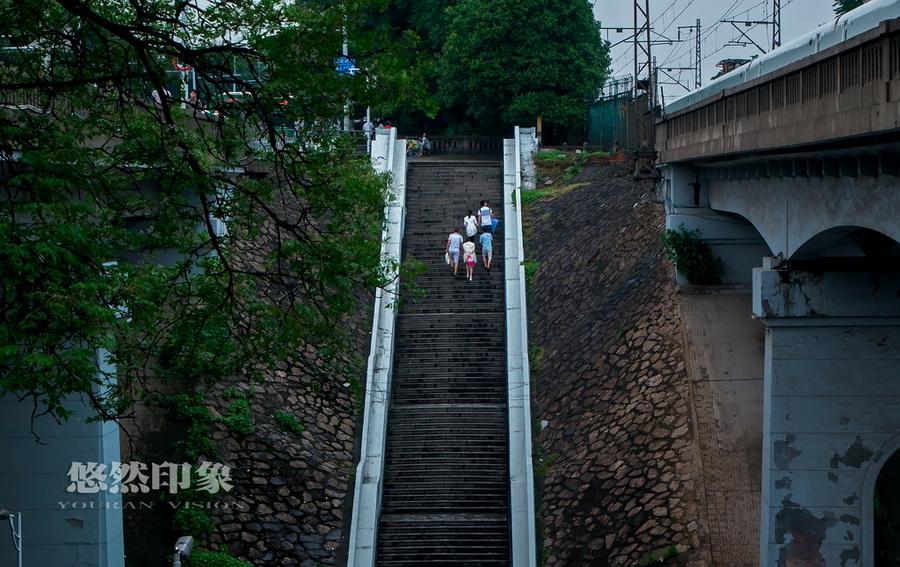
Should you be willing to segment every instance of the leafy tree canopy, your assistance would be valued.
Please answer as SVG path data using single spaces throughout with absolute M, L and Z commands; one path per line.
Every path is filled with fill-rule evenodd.
M 835 13 L 839 15 L 846 13 L 860 6 L 866 2 L 866 0 L 835 0 L 833 5 Z
M 386 183 L 354 149 L 354 141 L 336 131 L 346 103 L 417 106 L 426 100 L 414 61 L 415 45 L 370 25 L 372 14 L 385 9 L 379 0 L 226 2 L 201 0 L 0 0 L 4 48 L 0 53 L 0 393 L 33 401 L 36 412 L 65 418 L 73 407 L 65 400 L 80 397 L 104 420 L 124 415 L 136 399 L 152 395 L 152 381 L 175 379 L 196 385 L 232 374 L 254 375 L 285 356 L 313 344 L 324 356 L 346 347 L 345 320 L 355 309 L 359 290 L 384 284 L 396 270 L 379 262 L 380 230 Z M 333 70 L 346 30 L 352 55 L 367 75 L 343 76 Z M 181 79 L 199 91 L 199 101 L 183 101 Z M 118 367 L 112 376 L 104 355 Z
M 588 3 L 566 0 L 460 0 L 447 10 L 447 34 L 440 58 L 439 85 L 440 100 L 448 108 L 455 109 L 472 128 L 485 131 L 503 129 L 511 123 L 533 123 L 537 115 L 552 123 L 575 128 L 582 127 L 588 103 L 594 99 L 608 71 L 608 48 L 602 39 Z

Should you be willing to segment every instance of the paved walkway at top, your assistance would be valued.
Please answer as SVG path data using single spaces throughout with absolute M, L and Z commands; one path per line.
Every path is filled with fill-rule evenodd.
M 695 422 L 696 446 L 700 453 L 699 469 L 701 514 L 705 514 L 708 532 L 709 564 L 713 567 L 757 567 L 759 562 L 759 545 L 764 333 L 762 324 L 750 318 L 750 296 L 744 293 L 724 292 L 699 295 L 680 294 L 680 303 L 685 331 L 685 356 Z

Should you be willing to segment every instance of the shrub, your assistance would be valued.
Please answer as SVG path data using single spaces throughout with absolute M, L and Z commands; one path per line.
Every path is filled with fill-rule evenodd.
M 220 419 L 233 432 L 246 435 L 251 433 L 256 429 L 252 417 L 250 403 L 247 398 L 238 398 L 231 402 L 228 408 L 228 414 Z
M 305 428 L 293 414 L 285 411 L 277 411 L 273 416 L 278 427 L 283 431 L 298 434 L 303 432 Z
M 662 244 L 667 255 L 673 262 L 678 270 L 693 284 L 716 284 L 721 282 L 721 274 L 723 267 L 721 259 L 714 256 L 709 248 L 700 238 L 700 231 L 696 229 L 689 232 L 682 226 L 675 230 L 666 230 L 662 237 Z
M 196 538 L 202 537 L 211 533 L 214 528 L 214 525 L 212 520 L 204 509 L 191 507 L 186 504 L 182 504 L 174 513 L 172 522 L 174 530 L 177 534 L 185 535 L 190 535 Z

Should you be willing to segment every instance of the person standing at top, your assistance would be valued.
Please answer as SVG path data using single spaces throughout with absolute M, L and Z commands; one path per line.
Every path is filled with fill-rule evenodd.
M 427 137 L 426 133 L 423 133 L 421 139 L 419 140 L 420 144 L 419 151 L 419 156 L 427 155 L 431 155 L 431 148 L 432 150 L 431 141 Z
M 370 140 L 374 139 L 375 127 L 371 120 L 367 118 L 365 122 L 362 127 L 364 133 L 367 139 Z
M 493 213 L 487 200 L 482 200 L 478 213 L 478 218 L 481 229 L 493 233 L 492 215 Z
M 474 238 L 477 232 L 477 218 L 473 211 L 469 211 L 469 213 L 464 219 L 464 228 L 466 233 L 466 237 L 470 240 Z
M 455 276 L 457 273 L 460 254 L 460 249 L 463 242 L 463 238 L 459 233 L 459 228 L 454 228 L 452 233 L 449 235 L 445 251 L 450 261 L 449 265 Z
M 483 262 L 486 269 L 490 270 L 492 258 L 492 247 L 493 235 L 489 232 L 483 229 L 480 238 L 481 250 Z
M 471 241 L 467 241 L 463 243 L 463 249 L 464 261 L 466 268 L 467 277 L 469 281 L 473 281 L 474 268 L 477 263 L 477 258 L 475 252 L 475 243 Z

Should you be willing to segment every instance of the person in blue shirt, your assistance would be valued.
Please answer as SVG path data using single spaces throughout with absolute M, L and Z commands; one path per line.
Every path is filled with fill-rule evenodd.
M 480 242 L 482 249 L 482 257 L 484 265 L 487 270 L 490 270 L 490 268 L 492 257 L 492 245 L 493 237 L 492 233 L 483 228 L 480 237 Z

